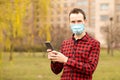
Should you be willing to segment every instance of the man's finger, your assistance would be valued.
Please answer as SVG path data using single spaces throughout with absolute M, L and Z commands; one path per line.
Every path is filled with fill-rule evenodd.
M 52 50 L 51 49 L 47 49 L 47 52 L 51 52 Z

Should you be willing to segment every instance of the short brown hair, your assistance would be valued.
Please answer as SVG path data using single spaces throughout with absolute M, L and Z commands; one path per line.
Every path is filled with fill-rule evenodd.
M 85 20 L 86 20 L 86 16 L 83 10 L 78 8 L 75 8 L 71 10 L 69 14 L 69 18 L 71 14 L 76 14 L 81 13 L 83 15 L 84 19 Z

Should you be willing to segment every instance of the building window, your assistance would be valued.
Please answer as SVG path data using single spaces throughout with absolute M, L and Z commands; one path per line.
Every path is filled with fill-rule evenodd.
M 71 3 L 70 6 L 75 6 L 75 3 Z
M 60 24 L 56 24 L 56 27 L 60 27 Z
M 51 22 L 55 21 L 54 20 L 52 16 L 51 18 Z
M 64 19 L 66 21 L 69 19 L 65 16 Z
M 67 10 L 64 10 L 64 14 L 67 14 L 68 13 Z
M 79 6 L 88 5 L 88 1 L 86 0 L 82 0 L 84 1 L 78 1 L 77 4 Z
M 117 4 L 116 6 L 116 10 L 119 11 L 120 11 L 120 4 Z
M 57 21 L 60 21 L 61 20 L 59 16 L 57 19 Z
M 57 12 L 58 16 L 60 14 L 60 10 L 58 10 Z
M 54 8 L 54 5 L 52 4 L 50 4 L 50 8 Z
M 100 4 L 100 9 L 103 10 L 108 10 L 109 6 L 109 4 L 107 3 L 104 3 Z
M 67 3 L 64 3 L 64 7 L 67 7 Z
M 100 18 L 101 21 L 107 21 L 108 19 L 108 15 L 101 15 Z
M 67 27 L 67 24 L 65 22 L 63 27 Z
M 54 15 L 54 11 L 51 11 L 51 15 Z

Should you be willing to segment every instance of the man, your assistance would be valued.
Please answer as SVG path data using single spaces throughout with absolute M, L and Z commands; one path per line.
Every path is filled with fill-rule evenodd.
M 56 74 L 60 73 L 62 70 L 63 68 L 63 74 L 62 72 L 61 80 L 92 80 L 92 75 L 95 70 L 98 63 L 100 50 L 100 43 L 96 40 L 89 36 L 85 31 L 86 18 L 85 14 L 81 9 L 75 8 L 69 13 L 70 26 L 71 30 L 72 30 L 73 34 L 72 38 L 68 39 L 69 40 L 64 40 L 61 46 L 60 52 L 54 51 L 49 50 L 51 49 L 46 50 L 48 51 L 48 59 L 52 60 L 51 61 L 51 67 L 52 71 Z

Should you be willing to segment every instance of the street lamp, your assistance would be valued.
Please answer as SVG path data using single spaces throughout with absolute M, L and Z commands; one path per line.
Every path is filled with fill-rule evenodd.
M 111 17 L 109 18 L 110 22 L 109 33 L 110 31 L 109 36 L 109 40 L 110 38 L 109 42 L 111 55 L 113 56 L 113 45 L 112 47 L 113 41 L 113 29 L 112 31 L 113 23 L 112 25 L 113 21 L 113 17 Z

